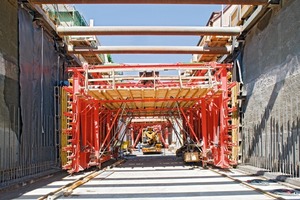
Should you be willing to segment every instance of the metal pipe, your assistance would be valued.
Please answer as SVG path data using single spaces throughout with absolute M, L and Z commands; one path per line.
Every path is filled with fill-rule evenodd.
M 169 26 L 165 27 L 161 26 L 92 26 L 94 27 L 88 26 L 78 26 L 68 27 L 60 26 L 56 28 L 58 34 L 62 36 L 71 35 L 191 35 L 189 36 L 196 35 L 213 35 L 234 36 L 238 36 L 241 32 L 241 27 L 210 27 L 206 26 L 200 27 L 195 27 L 173 26 Z
M 96 48 L 84 48 L 74 47 L 73 49 L 69 47 L 69 53 L 78 54 L 103 54 L 107 53 L 112 54 L 230 54 L 231 50 L 230 46 L 223 47 L 219 47 L 189 46 L 99 46 Z
M 92 65 L 92 69 L 89 69 L 89 73 L 111 72 L 112 70 L 117 71 L 141 71 L 154 70 L 152 69 L 159 70 L 180 70 L 178 69 L 185 70 L 203 70 L 204 74 L 208 71 L 205 70 L 212 69 L 218 69 L 223 67 L 232 68 L 232 64 L 223 64 L 217 63 L 211 62 L 213 63 L 185 63 L 167 64 L 169 63 L 163 64 L 154 64 L 150 63 L 142 64 L 129 64 L 97 65 Z M 68 72 L 76 71 L 80 72 L 84 72 L 86 71 L 82 68 L 74 67 L 68 67 Z
M 28 0 L 32 3 L 39 4 L 230 4 L 251 5 L 262 5 L 266 4 L 270 1 L 268 0 L 109 0 L 111 1 L 103 0 Z
M 241 67 L 239 61 L 240 60 L 236 60 L 236 65 L 237 63 L 238 71 L 241 85 L 242 84 L 244 84 L 243 81 L 242 72 L 241 71 Z

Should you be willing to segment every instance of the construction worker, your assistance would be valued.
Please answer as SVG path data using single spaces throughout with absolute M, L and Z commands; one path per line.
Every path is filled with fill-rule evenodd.
M 137 146 L 138 148 L 139 153 L 141 148 L 141 143 L 139 142 Z

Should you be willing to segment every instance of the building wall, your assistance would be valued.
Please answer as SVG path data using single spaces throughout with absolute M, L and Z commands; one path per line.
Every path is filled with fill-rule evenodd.
M 282 8 L 278 11 L 274 8 L 264 16 L 260 22 L 256 25 L 246 37 L 242 63 L 243 69 L 244 84 L 247 94 L 244 109 L 243 132 L 243 158 L 245 163 L 249 163 L 258 167 L 262 167 L 275 171 L 290 173 L 297 177 L 299 172 L 300 122 L 300 38 L 299 36 L 300 30 L 300 1 L 294 0 L 284 2 L 286 2 Z

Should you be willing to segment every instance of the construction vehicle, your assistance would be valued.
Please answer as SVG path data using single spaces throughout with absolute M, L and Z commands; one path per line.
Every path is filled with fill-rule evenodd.
M 153 127 L 148 127 L 144 129 L 143 128 L 142 137 L 142 150 L 143 154 L 157 153 L 161 153 L 162 151 L 162 145 L 159 139 L 158 132 L 159 131 L 155 131 Z

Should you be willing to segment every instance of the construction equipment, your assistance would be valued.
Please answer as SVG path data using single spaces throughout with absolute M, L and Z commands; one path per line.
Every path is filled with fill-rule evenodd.
M 68 109 L 63 113 L 68 119 L 67 124 L 61 132 L 68 136 L 66 145 L 61 148 L 67 153 L 66 163 L 63 168 L 67 169 L 69 173 L 75 173 L 93 166 L 101 167 L 102 163 L 114 157 L 118 157 L 116 147 L 122 144 L 115 141 L 123 141 L 124 135 L 130 135 L 132 146 L 136 147 L 142 136 L 142 143 L 140 147 L 144 153 L 162 153 L 162 143 L 166 148 L 168 144 L 164 139 L 172 141 L 171 134 L 175 134 L 177 140 L 180 145 L 187 144 L 191 145 L 190 151 L 182 151 L 182 157 L 186 153 L 198 152 L 198 156 L 204 167 L 208 164 L 222 168 L 229 168 L 238 164 L 239 156 L 239 125 L 237 96 L 239 85 L 231 80 L 230 72 L 232 64 L 212 63 L 170 64 L 116 65 L 85 65 L 81 67 L 73 67 L 68 69 L 71 77 L 69 86 L 63 87 L 69 99 L 62 101 Z M 194 154 L 186 154 L 186 161 L 196 162 Z M 174 71 L 177 75 L 165 75 L 164 70 Z M 119 72 L 129 72 L 135 75 L 120 75 Z M 166 131 L 166 127 L 172 128 L 172 132 Z M 196 150 L 196 146 L 202 150 Z
M 200 162 L 201 160 L 202 155 L 202 151 L 201 144 L 194 144 L 190 142 L 189 142 L 187 143 L 186 143 L 178 149 L 176 151 L 176 156 L 181 157 L 183 158 L 184 162 Z
M 152 127 L 148 127 L 144 129 L 143 130 L 143 135 L 142 140 L 143 138 L 142 150 L 143 154 L 152 153 L 161 153 L 162 151 L 162 145 L 159 138 L 158 133 L 158 131 L 154 131 L 154 128 Z

